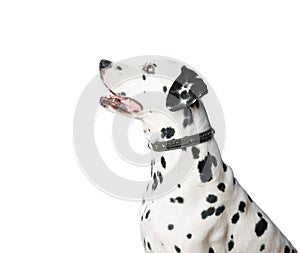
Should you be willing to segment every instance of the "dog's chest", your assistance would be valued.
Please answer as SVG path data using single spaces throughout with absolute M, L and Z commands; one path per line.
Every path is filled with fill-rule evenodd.
M 143 237 L 148 239 L 144 241 L 145 248 L 149 250 L 149 246 L 153 248 L 157 248 L 167 249 L 173 253 L 175 245 L 178 245 L 178 250 L 181 248 L 189 249 L 189 252 L 197 252 L 193 248 L 203 241 L 207 240 L 206 236 L 208 235 L 215 240 L 220 240 L 226 231 L 227 222 L 223 222 L 228 218 L 225 214 L 221 215 L 224 211 L 223 206 L 224 189 L 220 186 L 218 180 L 214 180 L 203 185 L 199 184 L 199 175 L 196 167 L 186 180 L 182 184 L 178 184 L 176 189 L 165 196 L 158 199 L 147 201 L 142 205 L 141 212 L 141 228 Z M 232 184 L 233 177 L 230 171 L 228 177 L 223 179 L 224 184 L 228 185 L 227 193 L 231 192 L 229 185 Z M 210 219 L 213 215 L 216 219 Z

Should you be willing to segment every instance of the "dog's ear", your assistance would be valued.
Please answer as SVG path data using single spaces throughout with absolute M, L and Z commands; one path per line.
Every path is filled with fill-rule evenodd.
M 167 108 L 171 111 L 176 111 L 187 107 L 195 103 L 197 99 L 203 96 L 208 93 L 207 86 L 204 82 L 202 78 L 194 71 L 190 69 L 185 66 L 182 66 L 180 75 L 176 79 L 172 85 L 167 96 L 166 104 Z

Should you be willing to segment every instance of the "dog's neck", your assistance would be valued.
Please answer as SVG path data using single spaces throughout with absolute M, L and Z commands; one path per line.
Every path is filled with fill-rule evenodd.
M 146 137 L 149 142 L 153 143 L 157 141 L 163 141 L 170 140 L 176 138 L 180 138 L 206 131 L 210 128 L 210 123 L 204 105 L 200 99 L 191 106 L 181 110 L 175 112 L 171 112 L 167 115 L 161 112 L 153 111 L 149 111 L 145 117 L 142 120 L 144 131 Z
M 144 131 L 149 142 L 153 143 L 157 141 L 163 141 L 170 140 L 174 138 L 180 138 L 200 133 L 206 131 L 211 127 L 208 116 L 203 104 L 199 99 L 196 103 L 189 107 L 180 111 L 172 112 L 172 117 L 175 117 L 177 122 L 181 124 L 181 128 L 175 127 L 174 121 L 173 124 L 169 118 L 162 114 L 153 112 L 149 117 L 144 119 Z M 191 161 L 193 164 L 193 172 L 192 183 L 190 180 L 188 184 L 201 184 L 208 180 L 209 175 L 205 175 L 200 179 L 198 163 L 206 159 L 208 154 L 209 155 L 213 156 L 213 161 L 216 166 L 212 166 L 212 176 L 216 175 L 221 176 L 216 172 L 222 165 L 222 159 L 216 142 L 213 137 L 211 140 L 191 147 L 170 151 L 162 152 L 159 159 L 157 159 L 157 153 L 152 150 L 152 157 L 156 157 L 156 162 L 152 161 L 151 172 L 151 177 L 153 178 L 154 184 L 150 189 L 150 191 L 159 187 L 159 176 L 165 174 L 174 168 L 174 163 L 182 165 L 179 166 L 185 166 L 187 161 Z

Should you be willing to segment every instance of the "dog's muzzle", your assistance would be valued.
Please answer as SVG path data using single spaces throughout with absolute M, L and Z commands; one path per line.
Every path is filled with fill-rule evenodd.
M 142 105 L 137 101 L 131 98 L 123 96 L 117 95 L 108 95 L 110 96 L 101 97 L 100 100 L 100 104 L 104 107 L 108 107 L 109 105 L 112 109 L 117 110 L 119 110 L 130 114 L 133 113 L 138 113 L 142 111 L 143 109 Z

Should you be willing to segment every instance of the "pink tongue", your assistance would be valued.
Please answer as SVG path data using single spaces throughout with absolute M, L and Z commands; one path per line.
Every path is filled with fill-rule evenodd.
M 109 98 L 114 100 L 115 99 L 120 101 L 121 103 L 118 107 L 118 108 L 127 112 L 130 113 L 134 112 L 135 113 L 141 112 L 143 108 L 141 104 L 137 101 L 131 98 L 117 95 L 112 95 L 114 96 L 109 96 Z

